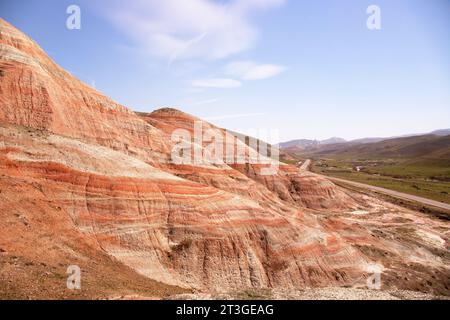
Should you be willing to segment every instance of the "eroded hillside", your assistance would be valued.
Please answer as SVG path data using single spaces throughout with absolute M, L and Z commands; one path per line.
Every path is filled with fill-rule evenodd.
M 174 109 L 163 109 L 139 116 L 77 80 L 54 63 L 35 42 L 4 21 L 0 19 L 0 228 L 0 293 L 4 298 L 12 291 L 18 296 L 36 297 L 45 286 L 49 297 L 69 296 L 64 272 L 69 264 L 79 264 L 86 274 L 89 291 L 81 293 L 95 298 L 136 293 L 160 297 L 193 289 L 211 293 L 234 291 L 245 288 L 273 288 L 294 290 L 307 287 L 364 286 L 375 265 L 383 272 L 382 289 L 397 287 L 450 296 L 448 222 L 394 206 L 371 197 L 346 190 L 312 173 L 299 172 L 298 168 L 278 163 L 276 174 L 264 175 L 260 172 L 267 164 L 212 162 L 181 164 L 173 163 L 171 133 L 178 128 L 192 131 L 196 118 Z M 243 149 L 249 158 L 257 156 L 257 151 L 230 136 L 226 141 Z M 229 135 L 223 130 L 203 121 L 201 126 Z M 189 141 L 193 146 L 205 153 L 205 146 Z M 29 282 L 29 286 L 23 285 L 24 276 Z

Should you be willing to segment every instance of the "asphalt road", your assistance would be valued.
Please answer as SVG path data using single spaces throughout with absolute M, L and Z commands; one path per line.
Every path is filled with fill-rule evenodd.
M 311 161 L 312 160 L 308 159 L 307 160 L 306 159 L 300 167 L 300 170 L 308 170 L 310 165 Z
M 450 211 L 450 204 L 448 204 L 441 202 L 421 197 L 400 192 L 380 187 L 373 186 L 366 184 L 361 183 L 343 179 L 339 178 L 336 178 L 328 176 L 323 176 L 326 178 L 334 182 L 339 182 L 354 186 L 359 188 L 384 194 L 395 197 L 400 199 L 412 201 L 426 205 L 427 205 Z M 309 159 L 304 162 L 300 168 L 302 170 L 307 170 L 310 164 L 310 160 Z

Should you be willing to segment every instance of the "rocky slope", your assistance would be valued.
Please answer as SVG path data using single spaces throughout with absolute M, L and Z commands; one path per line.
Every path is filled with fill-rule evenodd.
M 200 125 L 226 136 L 226 144 L 243 149 L 247 160 L 240 164 L 231 163 L 225 155 L 222 162 L 176 163 L 173 159 L 173 131 L 180 128 L 193 133 L 196 118 L 174 109 L 162 109 L 149 114 L 137 115 L 77 80 L 50 60 L 35 42 L 4 21 L 0 20 L 0 229 L 0 297 L 6 297 L 8 292 L 15 292 L 17 296 L 36 297 L 44 283 L 52 283 L 46 290 L 48 297 L 67 297 L 75 294 L 65 289 L 65 269 L 70 264 L 80 264 L 87 287 L 78 294 L 93 297 L 139 293 L 148 296 L 162 296 L 194 289 L 211 292 L 224 292 L 247 288 L 275 288 L 292 289 L 322 286 L 354 286 L 364 282 L 374 263 L 382 266 L 385 288 L 395 287 L 449 295 L 448 223 L 390 205 L 367 196 L 344 190 L 323 178 L 268 159 L 266 164 L 250 163 L 259 153 L 223 130 L 205 122 Z M 204 154 L 209 151 L 205 144 L 190 140 L 186 144 Z M 279 169 L 274 175 L 264 175 L 262 170 L 275 163 Z M 22 280 L 26 274 L 29 282 L 28 288 Z
M 266 174 L 271 168 L 269 158 L 260 155 L 255 149 L 249 147 L 232 133 L 217 127 L 200 119 L 171 108 L 163 108 L 148 114 L 140 114 L 144 120 L 164 133 L 166 141 L 171 141 L 171 135 L 176 130 L 185 130 L 193 136 L 196 124 L 205 132 L 211 131 L 223 139 L 222 159 L 224 163 L 229 163 L 228 170 L 221 172 L 214 179 L 214 171 L 209 171 L 210 175 L 206 178 L 206 172 L 193 165 L 187 166 L 176 166 L 173 171 L 177 174 L 183 174 L 186 178 L 195 180 L 222 188 L 230 188 L 231 191 L 236 192 L 235 188 L 241 185 L 243 194 L 255 198 L 255 194 L 247 194 L 251 190 L 259 190 L 263 196 L 263 200 L 271 197 L 266 192 L 274 193 L 282 200 L 297 206 L 315 209 L 319 208 L 336 210 L 343 209 L 357 208 L 358 204 L 341 190 L 327 180 L 318 176 L 308 175 L 300 175 L 296 167 L 286 165 L 277 161 L 274 173 Z M 233 182 L 228 185 L 221 184 L 225 175 L 239 180 L 239 185 Z M 239 162 L 237 156 L 238 150 L 243 150 L 242 154 L 246 156 L 244 163 Z M 206 140 L 201 147 L 206 148 L 211 142 Z M 228 150 L 234 150 L 231 156 L 231 162 Z M 246 176 L 238 175 L 239 172 Z M 257 143 L 255 147 L 261 147 Z

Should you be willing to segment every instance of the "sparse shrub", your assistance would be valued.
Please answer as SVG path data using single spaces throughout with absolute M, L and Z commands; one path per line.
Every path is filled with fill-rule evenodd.
M 238 297 L 239 299 L 248 300 L 267 300 L 271 299 L 271 291 L 267 289 L 255 289 L 251 288 L 238 293 Z
M 187 238 L 185 239 L 184 239 L 179 243 L 171 246 L 171 250 L 177 252 L 179 252 L 187 249 L 192 245 L 193 241 L 191 238 Z
M 287 262 L 283 260 L 274 260 L 270 262 L 270 269 L 274 271 L 281 271 L 287 268 Z

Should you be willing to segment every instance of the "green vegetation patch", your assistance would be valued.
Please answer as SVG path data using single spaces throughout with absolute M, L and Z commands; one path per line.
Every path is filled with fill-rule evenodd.
M 400 160 L 349 160 L 321 159 L 313 163 L 312 170 L 319 173 L 330 176 L 363 183 L 423 197 L 447 203 L 450 203 L 450 168 L 445 166 L 435 165 L 424 166 L 410 165 Z

